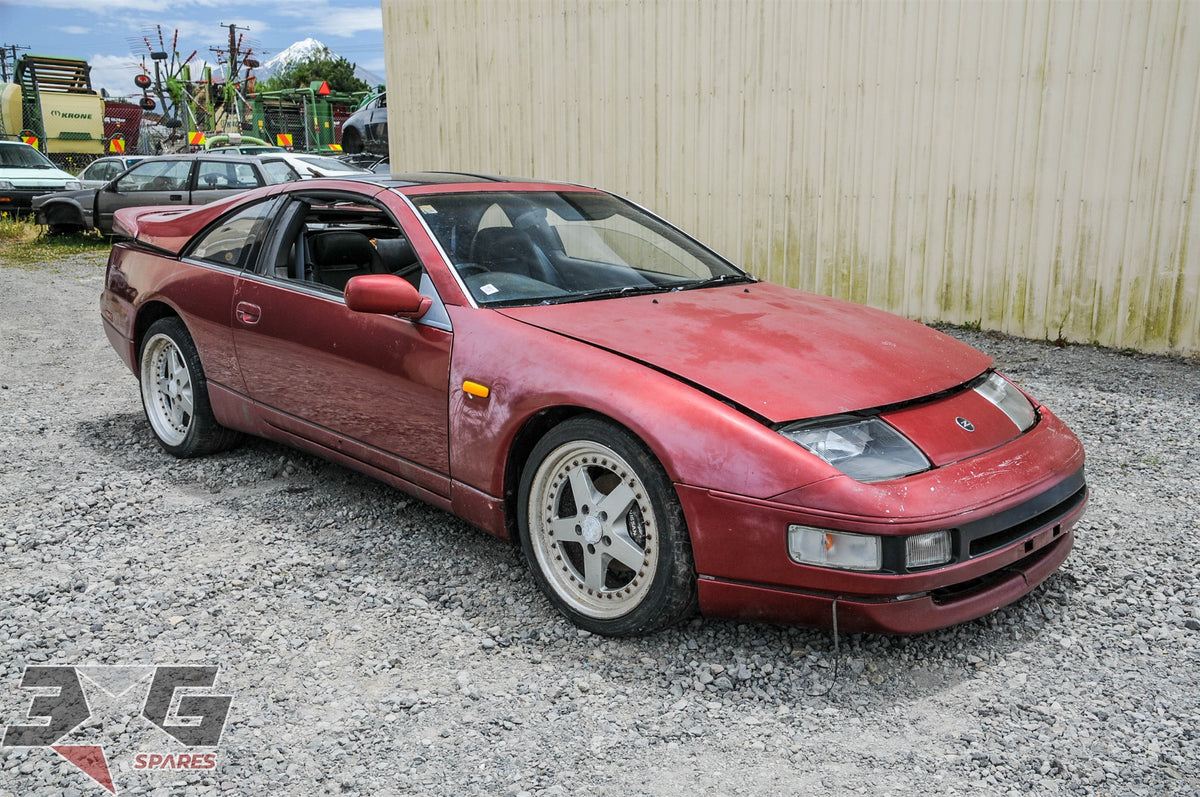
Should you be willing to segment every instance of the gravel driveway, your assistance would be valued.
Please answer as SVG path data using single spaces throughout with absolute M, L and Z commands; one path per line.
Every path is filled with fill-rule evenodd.
M 833 635 L 826 631 L 701 619 L 645 639 L 613 640 L 581 633 L 551 610 L 533 586 L 517 549 L 356 473 L 260 440 L 212 458 L 178 462 L 159 452 L 141 412 L 136 382 L 108 346 L 97 315 L 104 256 L 92 254 L 0 273 L 0 724 L 25 724 L 32 694 L 19 686 L 25 665 L 220 665 L 219 690 L 234 697 L 214 770 L 135 771 L 135 754 L 187 751 L 138 715 L 141 698 L 90 693 L 92 718 L 62 743 L 102 745 L 120 794 L 744 795 L 835 794 L 1200 794 L 1200 363 L 956 331 L 1049 404 L 1084 439 L 1093 501 L 1077 531 L 1077 548 L 1061 571 L 1020 603 L 963 626 L 915 638 Z M 49 748 L 0 748 L 0 794 L 101 795 L 105 791 Z

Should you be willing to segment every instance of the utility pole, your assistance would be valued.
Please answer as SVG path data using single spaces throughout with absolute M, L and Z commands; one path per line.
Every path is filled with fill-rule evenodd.
M 237 120 L 239 130 L 242 120 L 238 94 L 235 88 L 241 66 L 241 59 L 239 51 L 240 38 L 237 34 L 237 30 L 248 31 L 250 27 L 221 23 L 221 27 L 227 27 L 229 32 L 228 50 L 224 51 L 219 48 L 209 48 L 219 56 L 225 54 L 228 59 L 227 64 L 226 80 L 224 88 L 225 107 L 226 119 L 231 115 Z
M 0 76 L 2 76 L 2 82 L 9 82 L 8 60 L 10 56 L 14 64 L 14 79 L 15 77 L 15 66 L 18 50 L 30 50 L 29 46 L 7 45 L 0 46 Z

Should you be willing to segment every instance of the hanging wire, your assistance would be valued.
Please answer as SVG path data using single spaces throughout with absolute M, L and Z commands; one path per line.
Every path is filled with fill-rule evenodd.
M 834 598 L 831 609 L 832 613 L 833 655 L 834 658 L 832 675 L 828 685 L 824 691 L 813 693 L 805 693 L 809 697 L 823 697 L 828 695 L 832 690 L 838 678 L 840 669 L 840 657 L 839 636 L 837 614 L 837 609 L 838 599 Z

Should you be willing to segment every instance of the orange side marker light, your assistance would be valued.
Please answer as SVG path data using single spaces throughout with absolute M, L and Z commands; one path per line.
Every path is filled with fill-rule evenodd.
M 464 382 L 462 388 L 465 393 L 472 397 L 487 398 L 490 393 L 490 389 L 486 386 L 469 380 Z

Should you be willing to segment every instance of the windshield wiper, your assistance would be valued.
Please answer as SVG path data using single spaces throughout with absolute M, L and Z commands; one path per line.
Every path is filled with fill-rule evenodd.
M 616 288 L 601 288 L 568 295 L 548 298 L 542 303 L 546 304 L 557 304 L 611 298 L 668 292 L 673 288 L 651 284 L 647 285 L 627 286 Z
M 759 280 L 747 274 L 721 274 L 706 279 L 700 280 L 676 287 L 675 290 L 690 290 L 709 287 L 724 284 L 731 284 L 754 283 Z

